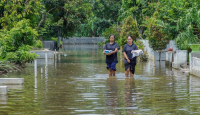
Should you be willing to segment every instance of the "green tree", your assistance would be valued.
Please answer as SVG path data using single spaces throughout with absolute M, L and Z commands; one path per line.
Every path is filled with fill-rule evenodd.
M 90 5 L 87 0 L 53 0 L 55 1 L 50 0 L 47 0 L 43 1 L 43 3 L 45 6 L 46 10 L 46 14 L 52 14 L 53 22 L 56 22 L 51 26 L 56 26 L 60 28 L 61 30 L 61 35 L 67 37 L 67 36 L 71 36 L 73 35 L 75 30 L 77 26 L 83 22 L 88 16 L 90 13 Z M 44 18 L 45 17 L 41 18 L 44 19 Z
M 130 35 L 132 35 L 134 39 L 135 42 L 136 40 L 139 36 L 138 28 L 136 22 L 133 18 L 134 17 L 130 16 L 126 19 L 125 18 L 125 22 L 122 26 L 122 28 L 120 34 L 120 41 L 122 46 L 127 43 L 127 37 Z
M 148 40 L 149 40 L 150 47 L 155 51 L 156 50 L 160 50 L 165 49 L 167 44 L 168 44 L 170 39 L 171 39 L 170 33 L 167 27 L 168 27 L 168 24 L 163 22 L 163 21 L 157 19 L 153 17 L 151 18 L 147 18 L 143 25 L 144 26 L 147 28 L 148 29 L 146 29 L 144 34 L 146 35 Z
M 181 49 L 189 49 L 188 44 L 196 43 L 200 41 L 200 20 L 199 22 L 200 16 L 200 10 L 198 10 L 198 8 L 196 5 L 191 8 L 185 11 L 186 15 L 180 19 L 178 20 L 177 25 L 177 31 L 179 31 L 179 33 L 176 39 L 175 39 L 177 46 Z
M 141 33 L 140 37 L 143 38 L 143 36 L 142 36 L 145 29 L 142 25 L 142 23 L 145 19 L 147 17 L 151 17 L 154 12 L 156 8 L 157 2 L 157 0 L 122 0 L 122 5 L 119 11 L 119 17 L 118 19 L 123 22 L 124 22 L 125 19 L 130 16 L 134 16 L 133 17 L 137 24 L 138 28 L 138 31 L 139 29 Z
M 3 28 L 9 30 L 19 21 L 25 18 L 30 20 L 30 26 L 34 28 L 38 23 L 39 15 L 39 11 L 40 11 L 42 7 L 41 0 L 9 0 L 1 0 L 0 3 L 0 24 L 1 22 L 0 28 Z
M 31 53 L 30 50 L 32 50 L 32 46 L 34 45 L 36 41 L 35 38 L 38 36 L 37 31 L 30 27 L 30 21 L 25 19 L 18 22 L 14 26 L 10 31 L 6 31 L 6 30 L 2 32 L 1 33 L 0 39 L 1 53 L 0 59 L 8 59 L 9 61 L 13 61 L 19 64 L 25 65 L 24 64 L 27 62 L 29 62 L 35 59 L 38 56 L 34 53 Z
M 119 25 L 120 26 L 116 25 L 113 25 L 108 28 L 104 30 L 106 31 L 103 32 L 103 37 L 107 38 L 106 39 L 105 43 L 106 42 L 109 42 L 109 38 L 110 34 L 114 34 L 115 36 L 115 42 L 117 42 L 120 47 L 120 36 L 121 26 Z
M 83 35 L 90 36 L 102 36 L 102 33 L 106 30 L 104 29 L 108 28 L 114 24 L 117 24 L 118 20 L 118 12 L 121 6 L 121 0 L 91 0 L 90 2 L 89 0 L 92 10 L 91 8 L 91 13 L 90 15 L 85 22 L 78 27 L 76 32 L 75 36 L 85 36 Z

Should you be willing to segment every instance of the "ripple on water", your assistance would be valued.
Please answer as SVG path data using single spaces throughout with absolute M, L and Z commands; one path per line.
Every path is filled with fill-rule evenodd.
M 0 96 L 0 114 L 23 114 L 27 115 L 31 114 L 54 115 L 59 114 L 74 115 L 72 114 L 81 115 L 133 115 L 131 114 L 140 115 L 155 115 L 178 114 L 188 115 L 191 114 L 198 115 L 200 108 L 200 78 L 196 77 L 187 76 L 169 68 L 165 68 L 164 63 L 158 64 L 154 66 L 154 62 L 150 61 L 145 63 L 139 62 L 136 67 L 136 73 L 133 78 L 129 78 L 125 77 L 124 72 L 123 61 L 116 65 L 117 70 L 116 73 L 116 77 L 108 77 L 108 71 L 105 67 L 105 56 L 102 55 L 102 49 L 88 50 L 81 49 L 80 51 L 69 51 L 68 56 L 62 57 L 54 66 L 53 64 L 46 67 L 43 65 L 38 66 L 37 80 L 35 77 L 33 65 L 24 69 L 22 73 L 15 73 L 14 74 L 6 77 L 16 77 L 25 78 L 25 82 L 24 86 L 15 87 L 15 85 L 11 91 L 9 88 L 9 93 L 5 97 Z M 88 55 L 92 53 L 97 53 L 98 55 Z M 98 50 L 101 50 L 101 52 L 98 54 Z M 40 72 L 43 67 L 43 73 Z
M 87 80 L 89 79 L 89 81 L 99 80 L 100 79 L 105 80 L 109 78 L 108 74 L 96 74 L 92 76 L 89 76 L 89 78 L 78 78 L 76 79 Z M 134 77 L 134 79 L 139 80 L 146 80 L 159 79 L 159 78 L 152 77 L 142 76 L 144 75 L 139 75 L 135 74 Z M 116 76 L 115 77 L 119 80 L 123 80 L 128 77 L 125 77 L 124 73 L 116 73 Z

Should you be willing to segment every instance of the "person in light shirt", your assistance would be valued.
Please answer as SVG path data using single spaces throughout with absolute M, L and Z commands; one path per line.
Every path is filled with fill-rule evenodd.
M 118 63 L 117 54 L 118 49 L 119 51 L 119 47 L 117 43 L 115 43 L 115 35 L 113 34 L 112 33 L 109 37 L 110 42 L 105 45 L 103 53 L 104 53 L 105 56 L 106 54 L 106 61 L 107 67 L 109 74 L 109 76 L 115 76 L 116 67 L 116 63 Z M 110 53 L 106 53 L 105 50 L 111 50 L 111 51 Z
M 123 52 L 124 56 L 125 73 L 125 76 L 128 77 L 130 72 L 130 77 L 134 77 L 136 62 L 137 64 L 137 57 L 132 58 L 132 51 L 137 50 L 139 49 L 137 48 L 136 44 L 133 43 L 133 38 L 132 36 L 128 36 L 127 39 L 127 41 L 128 43 L 124 45 L 122 52 Z

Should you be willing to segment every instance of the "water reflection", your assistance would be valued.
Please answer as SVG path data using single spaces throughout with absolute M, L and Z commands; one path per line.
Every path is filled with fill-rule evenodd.
M 134 78 L 132 77 L 128 78 L 125 78 L 125 86 L 124 99 L 125 107 L 132 107 L 133 106 L 133 102 L 135 99 L 135 94 L 134 96 L 135 92 L 135 88 L 134 90 L 135 86 Z
M 123 56 L 118 52 L 119 62 L 117 65 L 116 77 L 108 77 L 105 61 L 105 57 L 102 53 L 102 49 L 94 45 L 71 45 L 67 46 L 64 46 L 64 52 L 67 56 L 60 54 L 60 60 L 59 57 L 54 60 L 49 59 L 46 62 L 44 59 L 37 60 L 37 64 L 29 64 L 22 72 L 14 73 L 9 73 L 6 77 L 18 77 L 25 78 L 25 82 L 24 86 L 15 86 L 20 88 L 18 89 L 10 89 L 7 97 L 0 98 L 0 102 L 5 102 L 0 104 L 0 108 L 5 108 L 0 110 L 0 114 L 35 114 L 50 115 L 61 114 L 65 115 L 82 114 L 97 114 L 130 115 L 135 114 L 140 115 L 151 114 L 149 115 L 181 114 L 185 115 L 194 114 L 200 114 L 199 110 L 200 108 L 200 83 L 200 78 L 181 73 L 177 70 L 172 69 L 165 66 L 165 62 L 155 62 L 151 61 L 145 62 L 137 62 L 135 78 L 126 78 L 124 75 Z
M 8 98 L 8 96 L 6 95 L 0 95 L 0 104 L 7 104 Z M 2 107 L 0 105 L 0 108 L 3 108 L 6 106 L 2 106 Z
M 134 101 L 136 101 L 136 97 L 135 92 L 136 94 L 135 87 L 135 81 L 133 77 L 129 77 L 131 78 L 125 78 L 125 85 L 124 98 L 124 102 L 125 106 L 124 104 L 125 113 L 129 115 L 129 114 L 133 114 L 134 111 L 133 108 L 134 107 L 136 106 L 136 102 Z
M 118 96 L 118 90 L 117 81 L 116 77 L 112 76 L 111 75 L 108 79 L 107 77 L 107 83 L 106 98 L 107 98 L 105 102 L 105 103 L 107 107 L 106 111 L 108 111 L 105 113 L 113 114 L 115 113 L 115 109 L 113 108 L 116 108 L 118 105 L 118 99 L 117 94 Z
M 37 60 L 34 60 L 34 68 L 35 80 L 35 85 L 34 86 L 36 90 L 37 88 Z
M 3 85 L 8 87 L 8 91 L 11 90 L 19 90 L 19 91 L 24 89 L 24 85 Z

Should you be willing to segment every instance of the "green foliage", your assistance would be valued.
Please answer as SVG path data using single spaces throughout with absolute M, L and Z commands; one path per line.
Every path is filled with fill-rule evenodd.
M 43 43 L 39 40 L 35 40 L 35 43 L 34 47 L 39 48 L 43 48 Z
M 143 50 L 144 52 L 144 43 L 143 45 L 142 41 L 136 40 L 138 41 L 134 41 L 134 44 L 136 44 L 137 48 Z
M 39 11 L 41 10 L 42 6 L 42 0 L 25 0 L 27 1 L 19 0 L 8 0 L 10 1 L 5 0 L 1 0 L 0 5 L 0 28 L 4 28 L 9 30 L 19 21 L 25 18 L 25 19 L 29 19 L 31 23 L 31 27 L 35 27 L 37 25 L 39 17 Z
M 93 30 L 93 36 L 101 36 L 103 32 L 103 30 L 104 32 L 106 28 L 110 27 L 113 22 L 110 20 L 103 19 L 97 18 L 96 17 L 93 23 L 93 25 L 95 25 L 93 28 L 94 32 Z
M 103 42 L 98 42 L 97 45 L 99 46 L 101 46 L 106 43 Z
M 138 39 L 139 35 L 138 28 L 136 22 L 133 18 L 134 17 L 130 16 L 126 19 L 125 18 L 125 22 L 122 26 L 122 28 L 120 34 L 120 38 L 121 44 L 122 46 L 126 44 L 127 42 L 127 37 L 130 35 L 132 35 L 135 42 L 137 37 Z
M 58 41 L 58 38 L 51 37 L 53 38 L 50 39 L 56 42 L 57 45 Z M 61 47 L 63 44 L 63 42 L 61 40 L 60 43 Z
M 170 35 L 171 33 L 172 39 L 175 39 L 178 33 L 178 31 L 176 31 L 177 20 L 180 19 L 181 15 L 182 17 L 186 8 L 187 9 L 186 7 L 185 9 L 185 6 L 184 2 L 187 3 L 187 0 L 181 0 L 177 2 L 176 0 L 163 0 L 159 2 L 158 3 L 156 9 L 155 13 L 154 11 L 154 16 L 155 18 L 164 22 L 168 24 L 168 27 L 166 27 L 169 31 Z
M 33 38 L 38 36 L 38 35 L 36 31 L 30 27 L 30 23 L 29 20 L 23 20 L 19 21 L 8 33 L 8 36 L 15 41 L 13 42 L 15 43 L 13 43 L 16 48 L 17 48 L 22 45 L 24 44 L 32 46 L 33 44 L 34 46 L 34 39 L 36 38 Z
M 29 20 L 25 20 L 25 19 L 20 21 L 9 31 L 7 31 L 5 30 L 1 32 L 0 40 L 1 50 L 1 59 L 3 59 L 15 62 L 20 64 L 24 64 L 27 62 L 29 62 L 35 59 L 38 56 L 35 54 L 30 52 L 31 49 L 32 51 L 32 46 L 34 45 L 35 39 L 33 38 L 37 37 L 38 34 L 37 34 L 36 30 L 35 30 L 30 27 L 30 23 Z
M 121 21 L 124 21 L 127 17 L 132 16 L 134 17 L 138 24 L 139 25 L 140 25 L 146 16 L 151 16 L 154 12 L 157 4 L 155 3 L 158 1 L 154 0 L 122 0 L 122 5 L 120 10 L 119 11 L 119 18 L 117 18 Z
M 147 34 L 147 38 L 149 41 L 150 47 L 154 49 L 152 50 L 161 50 L 166 48 L 166 46 L 169 42 L 169 41 L 171 38 L 169 30 L 167 28 L 168 25 L 162 21 L 152 17 L 152 18 L 145 19 L 147 20 L 144 22 L 144 26 L 147 28 L 145 32 L 146 36 Z
M 177 45 L 180 49 L 187 49 L 189 48 L 188 44 L 193 44 L 191 43 L 197 44 L 195 43 L 199 42 L 200 38 L 200 20 L 199 22 L 200 16 L 200 10 L 197 10 L 197 7 L 193 7 L 187 10 L 186 11 L 186 15 L 180 19 L 178 20 L 177 25 L 177 31 L 181 31 L 180 32 L 175 40 L 175 41 Z
M 3 58 L 2 53 L 2 48 L 0 48 L 0 71 L 3 72 L 8 72 L 8 70 L 13 70 L 17 68 L 12 64 L 8 62 L 8 59 L 16 57 L 16 56 L 12 54 L 14 53 L 8 53 L 6 57 L 7 58 Z
M 87 18 L 82 24 L 77 27 L 77 31 L 76 31 L 74 36 L 94 36 L 102 36 L 102 33 L 106 30 L 104 29 L 108 28 L 114 24 L 117 24 L 118 20 L 118 12 L 121 6 L 121 0 L 91 0 L 93 1 L 89 1 L 92 9 L 91 10 L 91 14 L 89 14 Z
M 38 32 L 40 39 L 40 40 L 44 41 L 42 40 L 50 40 L 52 36 L 53 37 L 57 37 L 58 35 L 57 36 L 58 30 L 58 29 L 55 25 L 57 24 L 51 19 L 53 19 L 53 15 L 51 14 L 47 14 L 47 15 L 44 21 L 41 25 L 38 31 Z
M 106 43 L 109 42 L 109 38 L 110 34 L 114 34 L 115 36 L 115 42 L 117 42 L 120 47 L 120 41 L 119 43 L 120 38 L 120 34 L 121 26 L 115 25 L 113 25 L 111 26 L 104 31 L 103 33 L 103 37 L 107 38 L 106 39 L 105 43 L 106 41 Z
M 23 45 L 19 47 L 19 49 L 14 53 L 16 54 L 18 58 L 13 60 L 19 64 L 23 65 L 27 62 L 28 62 L 32 61 L 38 57 L 38 55 L 34 53 L 32 53 L 29 51 L 33 48 L 31 46 L 27 45 Z
M 133 16 L 136 21 L 137 21 L 138 27 L 139 28 L 141 29 L 141 34 L 143 34 L 143 31 L 149 28 L 143 28 L 143 24 L 145 20 L 146 22 L 146 18 L 154 18 L 157 20 L 163 21 L 167 26 L 165 27 L 171 35 L 172 39 L 174 39 L 178 36 L 179 32 L 179 29 L 177 32 L 177 22 L 181 17 L 185 17 L 187 14 L 187 9 L 190 9 L 191 7 L 195 7 L 196 10 L 200 8 L 200 1 L 198 0 L 194 0 L 190 1 L 186 0 L 145 0 L 137 0 L 133 1 L 129 0 L 122 0 L 122 6 L 119 12 L 119 19 L 120 21 L 124 21 L 128 16 Z M 198 15 L 194 15 L 194 17 L 196 16 Z M 182 35 L 180 36 L 185 36 L 183 35 Z M 192 10 L 191 13 L 193 12 Z M 183 23 L 182 26 L 184 25 Z
M 58 26 L 61 27 L 61 35 L 67 37 L 67 36 L 71 36 L 73 35 L 75 30 L 78 25 L 85 21 L 90 13 L 91 9 L 89 2 L 86 0 L 64 0 L 60 1 L 56 0 L 47 0 L 43 1 L 44 4 L 47 12 L 49 12 L 53 17 L 52 21 L 56 23 L 55 24 L 54 26 Z

